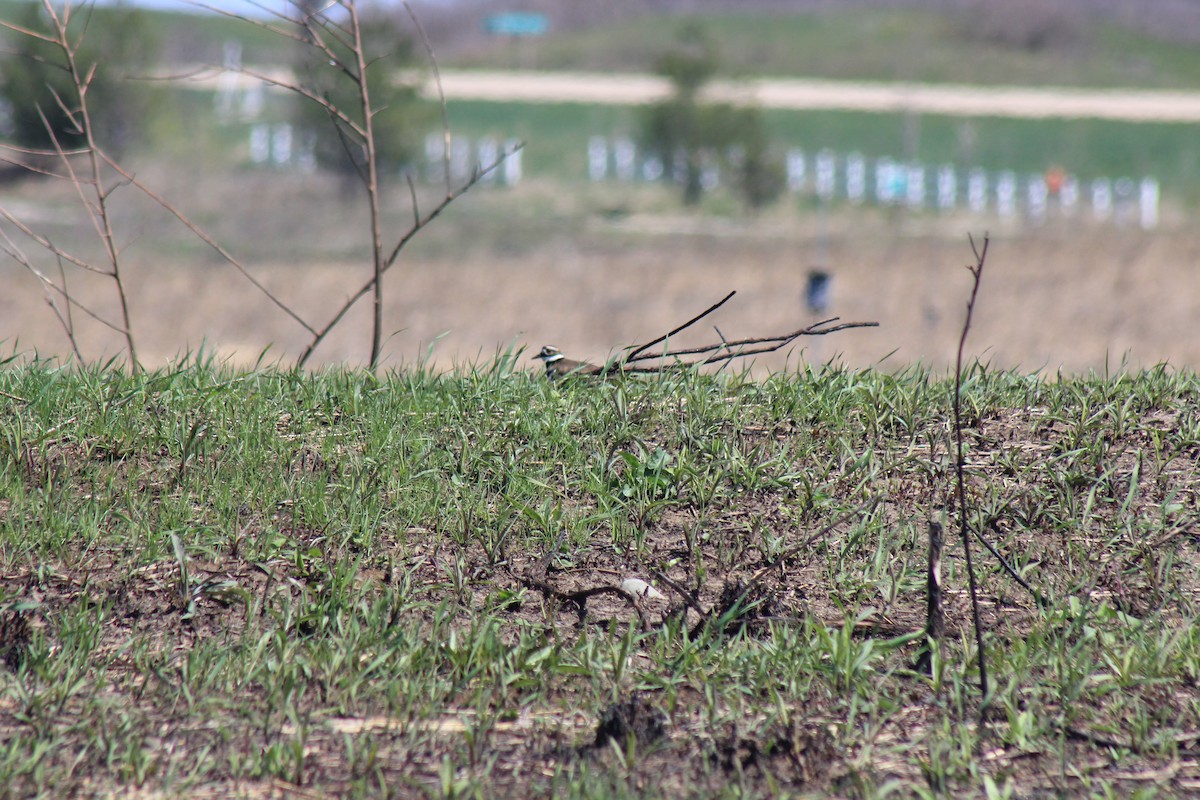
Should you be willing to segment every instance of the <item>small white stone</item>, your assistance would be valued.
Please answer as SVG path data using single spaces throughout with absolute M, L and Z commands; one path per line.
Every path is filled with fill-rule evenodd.
M 637 597 L 647 599 L 666 599 L 664 595 L 647 582 L 640 579 L 631 577 L 623 580 L 620 587 L 624 591 Z

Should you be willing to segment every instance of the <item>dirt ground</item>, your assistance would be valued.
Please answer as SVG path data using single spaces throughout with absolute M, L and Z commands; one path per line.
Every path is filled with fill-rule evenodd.
M 829 220 L 791 209 L 753 218 L 688 216 L 667 206 L 606 214 L 579 201 L 561 215 L 540 211 L 497 222 L 496 208 L 521 205 L 536 209 L 559 190 L 531 185 L 510 196 L 466 197 L 463 212 L 453 209 L 420 234 L 385 282 L 385 366 L 409 365 L 429 354 L 436 368 L 486 360 L 511 344 L 533 350 L 551 342 L 573 357 L 593 360 L 660 335 L 735 289 L 739 295 L 695 331 L 688 343 L 716 342 L 715 324 L 728 339 L 785 333 L 828 315 L 880 325 L 801 341 L 802 346 L 757 361 L 757 369 L 775 369 L 804 360 L 898 369 L 917 361 L 941 369 L 952 363 L 971 282 L 965 267 L 973 258 L 967 234 L 990 232 L 990 250 L 968 351 L 997 367 L 1070 372 L 1167 362 L 1176 367 L 1200 368 L 1200 268 L 1200 235 L 1176 220 L 1155 231 L 1058 219 L 1038 228 L 965 217 L 890 217 L 879 211 L 835 213 Z M 268 361 L 293 362 L 311 337 L 231 268 L 194 243 L 157 242 L 153 227 L 142 224 L 127 254 L 125 280 L 140 359 L 148 366 L 161 365 L 200 348 L 238 364 L 252 363 L 265 348 Z M 242 212 L 228 213 L 229 203 L 275 203 L 277 196 L 234 184 L 211 199 L 220 220 L 242 238 L 247 270 L 318 328 L 369 275 L 369 259 L 337 211 L 322 225 L 292 221 L 238 226 Z M 69 355 L 70 346 L 35 277 L 11 259 L 0 260 L 0 341 L 5 352 Z M 363 364 L 368 355 L 370 302 L 360 302 L 316 352 L 311 364 Z M 76 312 L 73 317 L 84 358 L 94 360 L 120 352 L 121 338 Z M 70 272 L 72 293 L 110 316 L 116 309 L 111 281 Z M 832 274 L 832 303 L 824 315 L 810 312 L 803 297 L 807 274 L 816 266 Z M 285 204 L 287 187 L 272 189 Z

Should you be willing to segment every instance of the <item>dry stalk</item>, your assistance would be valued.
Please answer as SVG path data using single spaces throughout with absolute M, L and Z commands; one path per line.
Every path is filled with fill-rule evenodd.
M 933 675 L 934 666 L 933 654 L 941 652 L 944 633 L 944 611 L 942 601 L 941 576 L 941 561 L 944 538 L 942 523 L 936 520 L 928 520 L 929 541 L 928 546 L 927 583 L 926 642 L 917 659 L 916 669 Z
M 988 250 L 989 238 L 985 235 L 982 248 L 977 247 L 973 237 L 970 241 L 975 258 L 975 264 L 968 266 L 973 282 L 957 352 L 953 402 L 954 434 L 956 449 L 956 459 L 955 468 L 960 530 L 967 572 L 980 676 L 980 687 L 985 707 L 988 700 L 988 683 L 983 632 L 979 608 L 977 583 L 973 567 L 970 543 L 971 537 L 968 515 L 965 482 L 965 459 L 961 415 L 961 389 L 963 366 L 963 356 Z
M 804 336 L 820 336 L 848 329 L 878 326 L 879 322 L 861 322 L 839 323 L 837 317 L 826 319 L 792 332 L 778 335 L 730 340 L 717 328 L 718 343 L 683 349 L 671 350 L 668 345 L 661 352 L 649 353 L 650 349 L 660 344 L 669 343 L 670 338 L 691 327 L 723 306 L 735 295 L 737 291 L 730 291 L 725 297 L 680 325 L 648 342 L 628 348 L 628 354 L 613 361 L 599 370 L 598 374 L 658 372 L 666 368 L 685 368 L 727 362 L 734 359 L 775 352 Z M 659 365 L 641 366 L 643 361 L 659 360 Z M 692 356 L 705 356 L 702 358 L 688 358 Z

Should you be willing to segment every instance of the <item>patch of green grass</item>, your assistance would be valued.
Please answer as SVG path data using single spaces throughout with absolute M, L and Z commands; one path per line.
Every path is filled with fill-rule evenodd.
M 991 560 L 977 557 L 994 690 L 982 728 L 958 539 L 947 527 L 948 636 L 929 676 L 912 670 L 923 622 L 926 519 L 953 517 L 949 422 L 952 382 L 916 366 L 898 374 L 827 367 L 757 380 L 684 374 L 554 384 L 517 370 L 513 353 L 476 369 L 441 375 L 415 368 L 375 378 L 356 372 L 234 371 L 199 362 L 132 377 L 109 369 L 9 363 L 0 378 L 0 730 L 0 783 L 15 794 L 53 796 L 128 792 L 255 794 L 278 786 L 345 795 L 636 797 L 1034 793 L 1128 795 L 1155 773 L 1168 793 L 1198 778 L 1187 757 L 1200 704 L 1196 491 L 1200 490 L 1200 379 L 1164 368 L 1142 373 L 1054 377 L 970 369 L 963 383 L 971 519 L 1046 600 L 1040 607 Z M 615 589 L 629 576 L 651 582 L 666 597 L 638 600 Z

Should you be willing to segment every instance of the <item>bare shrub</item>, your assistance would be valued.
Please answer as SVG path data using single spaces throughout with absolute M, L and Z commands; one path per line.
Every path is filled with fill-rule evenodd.
M 311 105 L 335 132 L 334 138 L 366 196 L 371 245 L 371 269 L 365 281 L 334 309 L 324 324 L 311 323 L 266 288 L 230 251 L 163 196 L 117 160 L 110 145 L 102 144 L 89 102 L 98 64 L 80 58 L 88 25 L 72 25 L 73 5 L 57 6 L 50 0 L 42 0 L 48 32 L 0 21 L 11 32 L 61 57 L 61 68 L 69 76 L 63 88 L 51 87 L 52 111 L 65 117 L 67 129 L 77 132 L 78 145 L 69 149 L 42 107 L 36 108 L 53 146 L 47 149 L 9 148 L 7 161 L 33 172 L 67 180 L 73 186 L 104 254 L 95 260 L 66 249 L 1 203 L 0 216 L 13 230 L 0 229 L 0 248 L 39 279 L 45 289 L 47 301 L 63 328 L 77 359 L 84 360 L 75 332 L 74 312 L 79 311 L 123 335 L 130 370 L 140 369 L 122 271 L 123 239 L 114 226 L 112 210 L 115 193 L 131 187 L 158 204 L 312 337 L 296 364 L 303 367 L 314 351 L 360 299 L 371 293 L 374 308 L 369 365 L 374 370 L 380 360 L 382 340 L 383 275 L 395 265 L 404 246 L 448 206 L 512 153 L 502 153 L 493 164 L 481 165 L 466 181 L 454 186 L 448 167 L 444 196 L 423 213 L 409 177 L 412 221 L 407 230 L 387 240 L 382 221 L 381 174 L 396 153 L 381 142 L 388 130 L 377 127 L 388 111 L 395 71 L 372 49 L 380 43 L 360 14 L 358 0 L 339 0 L 315 7 L 298 1 L 292 14 L 280 13 L 268 21 L 226 13 L 245 24 L 260 26 L 311 51 L 330 71 L 339 91 L 301 76 L 268 76 L 243 67 L 245 73 L 287 90 Z M 72 293 L 69 276 L 74 270 L 110 278 L 119 306 L 119 318 L 110 319 Z M 432 49 L 415 15 L 405 6 L 430 58 L 435 76 L 438 72 Z M 447 155 L 451 139 L 443 97 L 442 116 Z M 22 247 L 30 244 L 46 258 L 33 257 Z M 93 106 L 103 100 L 92 96 Z

